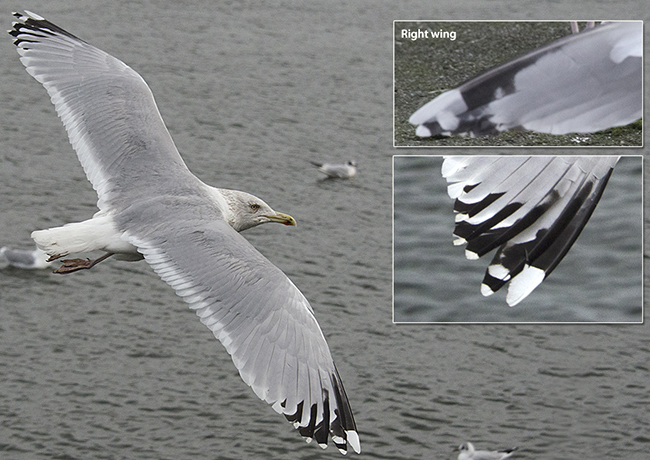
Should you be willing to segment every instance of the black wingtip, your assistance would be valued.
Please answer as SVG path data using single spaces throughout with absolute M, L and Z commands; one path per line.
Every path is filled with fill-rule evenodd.
M 303 438 L 308 442 L 315 440 L 320 447 L 326 448 L 330 438 L 338 450 L 345 455 L 351 447 L 355 452 L 360 453 L 360 444 L 355 421 L 340 377 L 335 367 L 334 372 L 330 377 L 332 385 L 333 397 L 332 401 L 327 390 L 324 394 L 322 420 L 316 425 L 318 407 L 314 403 L 310 409 L 309 425 L 305 426 L 298 425 L 303 418 L 304 402 L 300 402 L 297 406 L 296 412 L 292 414 L 284 414 L 285 418 L 293 424 Z M 330 404 L 335 404 L 334 417 L 333 421 L 330 417 Z M 286 401 L 281 404 L 282 408 L 286 406 Z
M 39 15 L 26 10 L 25 13 L 17 12 L 11 13 L 19 20 L 12 24 L 12 29 L 7 32 L 15 38 L 14 44 L 23 48 L 27 47 L 20 44 L 25 42 L 29 43 L 38 42 L 40 38 L 44 38 L 43 34 L 56 35 L 64 35 L 77 40 L 83 41 L 74 35 L 47 20 Z

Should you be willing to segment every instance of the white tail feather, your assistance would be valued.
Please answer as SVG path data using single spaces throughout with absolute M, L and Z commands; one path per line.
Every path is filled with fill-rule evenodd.
M 90 252 L 99 250 L 116 253 L 137 253 L 136 248 L 121 238 L 121 233 L 116 228 L 111 217 L 98 213 L 91 219 L 76 223 L 70 223 L 63 226 L 32 232 L 31 236 L 39 248 L 44 251 L 52 258 L 56 258 L 70 254 Z

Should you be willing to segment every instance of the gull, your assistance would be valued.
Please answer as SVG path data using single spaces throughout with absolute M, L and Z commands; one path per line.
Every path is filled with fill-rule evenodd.
M 604 23 L 577 34 L 570 35 L 539 48 L 484 73 L 451 90 L 445 92 L 423 106 L 410 116 L 409 122 L 416 126 L 416 135 L 420 137 L 461 135 L 480 136 L 516 129 L 524 129 L 542 133 L 559 134 L 593 132 L 634 122 L 642 116 L 642 67 L 643 37 L 641 21 Z
M 322 163 L 312 162 L 312 164 L 318 168 L 322 172 L 327 175 L 327 178 L 351 178 L 355 176 L 357 169 L 357 165 L 355 161 L 348 161 L 342 164 L 328 163 Z
M 325 449 L 329 438 L 343 454 L 349 447 L 360 453 L 359 437 L 346 393 L 325 339 L 307 299 L 286 276 L 237 232 L 271 221 L 295 226 L 294 218 L 274 211 L 263 200 L 242 191 L 214 188 L 203 183 L 187 169 L 164 124 L 150 90 L 141 76 L 122 62 L 34 13 L 14 13 L 18 20 L 10 31 L 27 72 L 45 86 L 86 174 L 98 196 L 98 211 L 91 219 L 33 233 L 33 240 L 54 260 L 71 254 L 100 250 L 106 254 L 94 261 L 79 259 L 64 262 L 62 274 L 88 268 L 112 255 L 127 260 L 144 259 L 189 305 L 229 353 L 244 382 L 251 386 L 256 395 L 285 416 L 308 442 L 314 440 Z
M 30 250 L 20 249 L 14 249 L 6 246 L 0 248 L 0 266 L 9 266 L 22 269 L 41 269 L 48 268 L 52 263 L 47 261 L 48 255 L 38 247 Z
M 442 175 L 448 182 L 448 196 L 455 200 L 454 207 L 455 212 L 454 245 L 465 245 L 465 254 L 468 259 L 476 260 L 497 248 L 483 280 L 480 293 L 488 297 L 509 282 L 506 302 L 511 306 L 518 304 L 547 278 L 568 252 L 591 216 L 599 201 L 618 159 L 614 156 L 571 157 L 567 156 L 451 156 L 443 160 Z
M 459 451 L 458 460 L 502 460 L 512 456 L 517 447 L 499 451 L 479 451 L 475 450 L 474 446 L 470 441 L 462 444 L 453 451 Z

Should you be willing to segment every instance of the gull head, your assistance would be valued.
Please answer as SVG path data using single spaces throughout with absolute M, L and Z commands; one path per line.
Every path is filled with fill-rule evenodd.
M 271 222 L 280 223 L 285 225 L 296 226 L 296 222 L 294 218 L 289 215 L 274 211 L 269 205 L 259 198 L 251 194 L 239 191 L 220 189 L 219 191 L 225 199 L 227 206 L 227 219 L 229 224 L 238 232 L 254 227 L 258 225 Z
M 466 443 L 462 443 L 459 447 L 454 449 L 454 451 L 466 452 L 470 455 L 476 450 L 471 442 L 464 442 Z

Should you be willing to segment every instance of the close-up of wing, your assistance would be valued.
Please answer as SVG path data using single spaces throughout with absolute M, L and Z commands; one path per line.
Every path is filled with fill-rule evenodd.
M 641 21 L 603 23 L 579 33 L 571 34 L 491 69 L 453 89 L 447 90 L 412 113 L 407 121 L 416 127 L 415 134 L 419 137 L 462 135 L 473 137 L 489 135 L 511 130 L 525 130 L 556 135 L 572 133 L 591 133 L 614 127 L 628 125 L 642 117 L 642 77 L 643 25 Z
M 448 194 L 455 202 L 456 222 L 454 231 L 455 245 L 465 245 L 467 259 L 478 259 L 493 250 L 498 249 L 486 272 L 481 289 L 482 295 L 490 295 L 506 284 L 510 283 L 506 300 L 509 305 L 514 306 L 529 295 L 556 267 L 569 250 L 586 224 L 599 201 L 618 158 L 609 156 L 588 157 L 542 156 L 520 157 L 501 156 L 485 157 L 462 156 L 445 158 L 441 173 L 448 182 Z
M 190 172 L 173 143 L 146 82 L 127 65 L 34 13 L 14 14 L 18 19 L 10 32 L 27 71 L 46 88 L 86 174 L 98 195 L 99 212 L 90 220 L 32 233 L 36 243 L 54 260 L 75 252 L 105 251 L 105 255 L 96 260 L 70 259 L 56 272 L 67 273 L 88 268 L 112 255 L 129 260 L 144 259 L 189 305 L 228 351 L 243 380 L 277 412 L 283 414 L 308 441 L 314 440 L 322 447 L 327 447 L 329 437 L 343 454 L 350 448 L 360 453 L 360 444 L 351 408 L 328 346 L 308 301 L 289 279 L 238 233 L 268 221 L 295 226 L 293 217 L 273 211 L 265 202 L 245 192 L 209 187 Z

